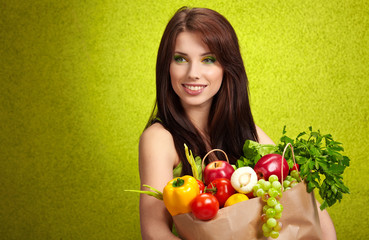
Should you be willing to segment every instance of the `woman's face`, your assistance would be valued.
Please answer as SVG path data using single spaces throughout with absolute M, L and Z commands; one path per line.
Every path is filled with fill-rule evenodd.
M 203 43 L 199 34 L 185 31 L 179 34 L 176 40 L 173 58 L 170 65 L 170 69 L 171 83 L 174 90 L 179 97 L 184 108 L 193 107 L 201 107 L 210 108 L 213 97 L 219 90 L 221 86 L 223 77 L 223 68 L 216 59 L 214 53 L 211 53 L 207 45 Z

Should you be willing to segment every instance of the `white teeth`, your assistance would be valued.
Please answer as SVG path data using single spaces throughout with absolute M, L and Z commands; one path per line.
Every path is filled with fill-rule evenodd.
M 193 91 L 198 91 L 204 88 L 206 86 L 197 86 L 185 85 L 185 87 Z

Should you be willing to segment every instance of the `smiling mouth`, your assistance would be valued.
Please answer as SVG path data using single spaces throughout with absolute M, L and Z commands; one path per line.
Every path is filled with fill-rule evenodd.
M 188 89 L 192 91 L 199 91 L 205 88 L 207 86 L 205 85 L 189 85 L 183 84 L 183 86 L 187 89 Z

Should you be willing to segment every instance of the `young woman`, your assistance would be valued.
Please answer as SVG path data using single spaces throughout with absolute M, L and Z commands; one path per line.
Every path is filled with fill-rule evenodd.
M 227 154 L 230 162 L 234 163 L 241 155 L 244 142 L 249 139 L 265 144 L 274 143 L 254 122 L 251 112 L 248 94 L 248 82 L 235 31 L 227 20 L 221 15 L 213 10 L 201 8 L 183 8 L 178 10 L 168 24 L 163 35 L 158 52 L 156 68 L 156 105 L 147 126 L 140 139 L 139 150 L 139 166 L 141 183 L 146 184 L 161 190 L 173 177 L 173 170 L 181 166 L 181 175 L 192 174 L 190 166 L 185 158 L 184 143 L 193 151 L 194 155 L 202 157 L 210 150 L 216 148 L 224 150 Z M 172 218 L 166 209 L 163 202 L 141 193 L 140 204 L 140 211 L 141 231 L 143 239 L 178 239 L 172 232 Z M 329 232 L 335 236 L 334 228 L 328 214 L 324 213 L 322 223 L 326 224 L 325 229 L 330 226 Z

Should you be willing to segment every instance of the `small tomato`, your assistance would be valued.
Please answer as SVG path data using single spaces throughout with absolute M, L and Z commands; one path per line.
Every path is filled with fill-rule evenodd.
M 255 197 L 253 191 L 251 191 L 251 192 L 246 194 L 246 196 L 250 199 L 254 198 Z
M 220 178 L 213 180 L 207 187 L 205 191 L 209 193 L 212 193 L 217 199 L 219 203 L 220 208 L 222 208 L 229 197 L 235 193 L 235 190 L 232 185 L 229 179 L 225 178 Z
M 208 193 L 202 193 L 195 197 L 191 203 L 191 208 L 192 212 L 197 219 L 204 220 L 209 220 L 215 217 L 219 209 L 219 203 L 217 199 L 212 195 Z
M 200 180 L 196 179 L 199 186 L 200 194 L 204 192 L 205 188 L 205 187 L 204 183 Z
M 300 170 L 299 165 L 296 163 L 294 163 L 293 167 L 291 168 L 291 172 L 293 170 L 297 170 L 299 173 Z

